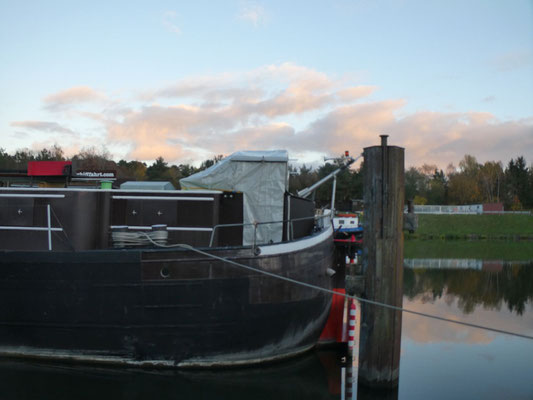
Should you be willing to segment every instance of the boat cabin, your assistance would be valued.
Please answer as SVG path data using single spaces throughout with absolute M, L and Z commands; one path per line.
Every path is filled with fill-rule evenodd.
M 102 185 L 98 188 L 82 187 L 0 187 L 0 248 L 10 250 L 38 250 L 65 251 L 91 250 L 150 245 L 141 239 L 151 232 L 165 230 L 168 236 L 164 243 L 181 243 L 201 247 L 254 246 L 258 244 L 277 243 L 301 238 L 312 233 L 315 223 L 313 202 L 288 193 L 288 156 L 286 151 L 237 152 L 206 170 L 181 180 L 182 190 L 171 190 L 165 185 L 155 189 L 152 182 L 139 182 L 122 185 L 120 189 L 111 189 L 109 185 Z M 64 166 L 58 173 L 63 186 L 69 172 Z M 139 240 L 124 241 L 124 232 L 138 234 Z M 114 178 L 101 176 L 91 178 L 103 181 Z

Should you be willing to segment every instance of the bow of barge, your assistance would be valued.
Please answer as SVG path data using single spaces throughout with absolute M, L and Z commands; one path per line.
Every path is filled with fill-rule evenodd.
M 206 367 L 261 363 L 297 354 L 314 346 L 325 324 L 331 303 L 331 295 L 307 286 L 295 285 L 294 280 L 326 289 L 332 287 L 328 270 L 333 264 L 333 231 L 329 214 L 316 215 L 312 201 L 287 194 L 284 186 L 277 202 L 278 220 L 249 221 L 246 213 L 250 200 L 243 191 L 206 190 L 164 191 L 84 189 L 70 187 L 58 189 L 32 188 L 0 188 L 0 303 L 0 354 L 7 356 L 47 358 L 88 362 L 175 367 Z M 173 247 L 174 244 L 187 244 L 193 248 Z

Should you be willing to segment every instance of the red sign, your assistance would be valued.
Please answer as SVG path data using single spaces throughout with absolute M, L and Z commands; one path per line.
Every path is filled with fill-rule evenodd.
M 69 166 L 73 165 L 71 161 L 29 161 L 28 164 L 28 169 L 27 176 L 66 176 L 70 175 L 70 170 Z

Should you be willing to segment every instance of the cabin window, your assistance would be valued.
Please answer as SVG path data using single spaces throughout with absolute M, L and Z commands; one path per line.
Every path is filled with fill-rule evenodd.
M 346 222 L 343 220 L 339 220 L 339 224 L 343 224 Z

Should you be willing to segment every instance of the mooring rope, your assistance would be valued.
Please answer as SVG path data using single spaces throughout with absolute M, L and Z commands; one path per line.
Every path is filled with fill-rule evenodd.
M 145 233 L 148 238 L 148 240 L 158 247 L 171 248 L 177 247 L 192 251 L 205 256 L 222 261 L 235 266 L 278 279 L 298 285 L 331 294 L 344 297 L 350 299 L 357 300 L 361 302 L 411 314 L 465 326 L 523 338 L 533 340 L 533 336 L 518 333 L 482 325 L 461 321 L 451 319 L 430 314 L 407 309 L 400 307 L 355 296 L 337 292 L 330 289 L 325 288 L 279 275 L 266 271 L 261 270 L 232 260 L 209 253 L 186 244 L 163 245 L 155 242 Z

